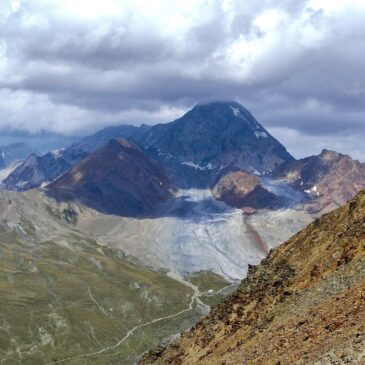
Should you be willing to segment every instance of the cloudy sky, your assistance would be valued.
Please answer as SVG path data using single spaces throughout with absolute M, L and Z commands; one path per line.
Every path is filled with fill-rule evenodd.
M 359 0 L 122 0 L 0 0 L 0 130 L 5 131 L 15 128 L 32 132 L 48 131 L 69 135 L 90 133 L 106 125 L 125 123 L 152 123 L 172 121 L 198 102 L 209 100 L 234 99 L 240 102 L 297 157 L 317 153 L 324 147 L 348 153 L 365 162 L 365 0 Z

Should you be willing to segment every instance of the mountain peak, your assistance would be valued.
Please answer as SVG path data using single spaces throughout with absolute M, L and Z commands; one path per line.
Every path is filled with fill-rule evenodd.
M 333 150 L 323 149 L 322 150 L 319 156 L 319 157 L 324 160 L 333 160 L 338 158 L 341 154 Z
M 203 102 L 196 104 L 195 108 L 202 107 L 216 107 L 225 108 L 234 107 L 244 109 L 244 108 L 241 104 L 236 101 L 232 100 L 217 100 L 213 101 Z
M 211 101 L 213 102 L 202 103 L 198 104 L 181 118 L 180 120 L 187 116 L 195 118 L 196 122 L 200 124 L 204 123 L 212 128 L 222 128 L 226 129 L 231 128 L 236 128 L 237 126 L 241 126 L 241 128 L 249 128 L 253 137 L 260 138 L 265 138 L 269 137 L 269 133 L 265 129 L 254 117 L 250 112 L 239 103 L 235 101 Z
M 235 101 L 232 100 L 228 101 L 215 101 L 199 103 L 189 112 L 196 111 L 205 111 L 211 113 L 217 112 L 218 111 L 232 114 L 232 116 L 237 117 L 242 116 L 248 117 L 254 119 L 251 113 L 239 103 Z
M 340 206 L 355 195 L 357 191 L 365 188 L 365 165 L 347 155 L 334 151 L 323 149 L 319 155 L 312 156 L 299 160 L 283 164 L 276 169 L 273 174 L 275 177 L 287 182 L 297 189 L 307 194 L 311 199 L 316 198 L 310 203 L 311 207 L 310 211 L 313 213 L 325 210 L 329 211 L 336 207 Z
M 51 196 L 69 201 L 76 199 L 88 206 L 104 213 L 133 217 L 141 216 L 151 213 L 156 205 L 165 201 L 171 197 L 173 188 L 163 167 L 156 161 L 147 156 L 144 151 L 131 141 L 121 138 L 111 139 L 108 144 L 94 152 L 74 166 L 70 171 L 64 174 L 48 186 L 48 191 Z
M 279 142 L 254 118 L 252 114 L 236 101 L 214 101 L 216 102 L 202 103 L 197 105 L 180 118 L 170 123 L 156 125 L 149 130 L 145 136 L 143 146 L 154 151 L 155 155 L 159 159 L 172 170 L 179 175 L 179 182 L 186 180 L 191 184 L 193 175 L 195 180 L 194 184 L 211 185 L 224 168 L 226 172 L 239 169 L 251 172 L 265 173 L 272 170 L 283 162 L 291 161 L 294 159 Z

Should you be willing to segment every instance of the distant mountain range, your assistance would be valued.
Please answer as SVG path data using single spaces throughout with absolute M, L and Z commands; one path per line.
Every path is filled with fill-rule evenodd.
M 84 137 L 79 141 L 72 144 L 69 149 L 83 150 L 90 153 L 102 147 L 107 144 L 111 140 L 117 138 L 133 139 L 138 141 L 145 132 L 150 129 L 150 126 L 144 124 L 138 127 L 131 125 L 124 125 L 107 127 L 103 129 L 92 135 Z
M 359 161 L 353 160 L 350 156 L 327 150 L 323 150 L 318 156 L 312 156 L 285 164 L 283 164 L 276 169 L 273 174 L 274 178 L 278 179 L 287 183 L 297 190 L 304 192 L 307 196 L 311 198 L 310 208 L 314 213 L 325 209 L 329 211 L 337 207 L 341 206 L 347 201 L 355 196 L 357 192 L 365 188 L 365 165 Z
M 39 156 L 33 153 L 27 157 L 23 163 L 21 164 L 4 179 L 2 184 L 4 189 L 9 190 L 24 191 L 39 187 L 43 184 L 46 184 L 54 180 L 73 167 L 78 162 L 84 158 L 87 157 L 88 153 L 81 149 L 77 150 L 74 146 L 65 150 L 55 151 L 49 152 L 45 155 Z
M 182 187 L 200 187 L 209 186 L 218 176 L 235 169 L 243 169 L 253 173 L 268 173 L 283 162 L 293 161 L 294 159 L 279 142 L 270 135 L 254 118 L 249 112 L 237 103 L 233 102 L 219 102 L 199 105 L 179 119 L 170 123 L 156 125 L 151 127 L 144 125 L 140 127 L 129 126 L 109 127 L 72 145 L 64 150 L 60 150 L 57 155 L 52 156 L 48 154 L 36 160 L 32 157 L 16 170 L 5 182 L 5 189 L 22 191 L 51 182 L 88 154 L 103 146 L 110 140 L 114 138 L 132 138 L 145 149 L 147 154 L 153 158 L 160 161 L 168 170 L 175 185 Z M 74 156 L 71 160 L 68 155 Z
M 123 138 L 131 140 L 133 144 L 139 145 L 143 154 L 148 157 L 151 164 L 151 170 L 158 165 L 165 169 L 170 184 L 178 188 L 213 188 L 216 197 L 236 207 L 247 208 L 277 208 L 289 203 L 306 203 L 306 207 L 314 213 L 325 209 L 329 211 L 341 205 L 364 187 L 365 165 L 348 156 L 329 151 L 323 151 L 320 155 L 296 160 L 288 153 L 283 145 L 270 135 L 245 108 L 235 102 L 212 102 L 214 103 L 199 104 L 179 119 L 170 123 L 151 126 L 143 125 L 139 127 L 126 125 L 106 128 L 71 145 L 66 149 L 50 152 L 42 156 L 37 156 L 33 153 L 21 164 L 16 166 L 3 181 L 2 185 L 4 189 L 22 191 L 47 185 L 69 171 L 86 157 L 90 155 L 89 161 L 95 161 L 95 170 L 103 167 L 97 155 L 94 160 L 92 155 L 102 148 L 112 139 Z M 255 175 L 258 183 L 254 191 L 245 196 L 246 184 L 250 184 L 243 174 Z M 128 169 L 119 171 L 119 175 L 128 174 Z M 23 158 L 30 150 L 23 149 Z M 116 209 L 111 209 L 108 213 L 116 213 Z
M 284 162 L 289 162 L 295 160 L 284 147 L 264 129 L 248 111 L 236 102 L 215 102 L 217 103 L 199 104 L 181 118 L 173 122 L 154 126 L 143 135 L 140 142 L 154 158 L 161 160 L 173 173 L 176 177 L 177 184 L 184 187 L 209 186 L 219 177 L 230 171 L 239 169 L 254 173 L 263 174 L 268 173 Z
M 248 330 L 239 334 L 254 341 L 259 352 L 269 344 L 259 335 L 277 317 L 281 320 L 286 309 L 301 314 L 302 307 L 295 307 L 298 292 L 310 311 L 311 305 L 305 295 L 306 284 L 312 293 L 322 293 L 321 281 L 313 282 L 317 277 L 342 271 L 361 250 L 352 245 L 361 234 L 363 194 L 344 209 L 319 221 L 320 216 L 342 205 L 365 187 L 365 165 L 337 152 L 325 150 L 319 155 L 297 160 L 244 108 L 236 102 L 217 102 L 198 105 L 174 122 L 155 125 L 109 127 L 73 143 L 66 148 L 39 155 L 23 146 L 5 149 L 2 161 L 0 201 L 0 358 L 10 363 L 49 364 L 70 361 L 100 365 L 113 363 L 134 364 L 145 351 L 162 343 L 167 344 L 209 312 L 209 308 L 234 289 L 240 280 L 249 272 L 248 280 L 207 319 L 179 343 L 165 350 L 159 349 L 145 357 L 145 363 L 211 363 L 215 355 L 221 364 L 230 364 L 224 354 L 241 355 L 235 352 L 241 338 L 231 336 L 241 328 Z M 311 340 L 311 326 L 303 323 L 285 326 L 281 336 L 288 344 L 294 329 L 304 325 Z M 315 220 L 313 225 L 274 253 L 269 252 Z M 323 311 L 335 309 L 337 301 L 329 300 Z M 338 287 L 340 280 L 323 288 L 325 293 Z M 327 321 L 323 330 L 329 333 L 337 326 Z M 280 305 L 287 298 L 294 298 L 282 312 Z M 279 364 L 277 347 L 272 352 L 275 365 Z M 272 337 L 281 328 L 273 326 L 267 334 Z M 190 357 L 188 347 L 199 353 L 199 357 Z M 242 307 L 234 298 L 245 300 L 248 306 Z M 215 344 L 224 351 L 217 356 Z M 268 256 L 258 270 L 253 268 Z M 326 241 L 326 236 L 334 238 L 332 243 Z
M 129 138 L 136 138 L 148 128 L 148 126 L 135 127 L 127 125 L 113 127 L 108 127 L 90 136 L 85 137 L 66 148 L 49 152 L 41 156 L 37 156 L 34 154 L 28 155 L 24 162 L 15 169 L 3 182 L 3 187 L 8 190 L 24 191 L 39 187 L 44 184 L 48 184 L 53 181 L 64 173 L 70 170 L 73 166 L 91 153 L 107 144 L 110 140 L 118 137 Z

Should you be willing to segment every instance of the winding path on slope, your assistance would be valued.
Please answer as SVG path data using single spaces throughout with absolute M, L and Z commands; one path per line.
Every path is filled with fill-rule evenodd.
M 122 338 L 116 344 L 106 347 L 94 352 L 77 355 L 47 363 L 46 365 L 58 364 L 77 359 L 91 357 L 100 355 L 110 350 L 113 350 L 121 345 L 138 330 L 145 327 L 153 324 L 159 322 L 173 318 L 181 315 L 192 310 L 195 302 L 206 310 L 209 311 L 211 308 L 200 300 L 200 296 L 204 294 L 199 291 L 198 287 L 187 281 L 175 276 L 174 278 L 185 285 L 193 289 L 193 294 L 190 302 L 188 308 L 177 313 L 164 317 L 157 318 L 148 322 L 138 325 L 129 330 L 126 335 Z

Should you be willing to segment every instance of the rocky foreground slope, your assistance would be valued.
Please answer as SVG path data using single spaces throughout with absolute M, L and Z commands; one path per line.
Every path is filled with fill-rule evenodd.
M 274 250 L 257 267 L 251 267 L 247 278 L 243 280 L 238 290 L 212 309 L 210 315 L 193 327 L 191 331 L 183 334 L 177 342 L 146 354 L 140 362 L 141 365 L 154 364 L 207 364 L 211 365 L 258 364 L 306 364 L 365 364 L 365 191 L 362 191 L 351 201 L 341 208 L 316 220 L 306 228 L 278 248 Z

